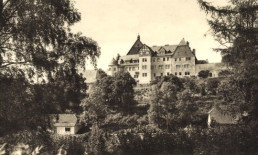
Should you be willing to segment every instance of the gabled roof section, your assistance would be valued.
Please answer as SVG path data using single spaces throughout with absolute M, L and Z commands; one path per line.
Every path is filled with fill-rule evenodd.
M 178 46 L 182 46 L 187 45 L 187 44 L 184 38 L 180 41 L 180 42 Z
M 178 45 L 166 45 L 162 47 L 166 49 L 166 51 L 171 51 L 173 53 L 175 50 L 177 46 Z
M 153 55 L 154 53 L 154 52 L 150 47 L 145 44 L 143 44 L 142 48 L 140 50 L 140 54 L 143 55 Z M 148 52 L 148 53 L 147 54 L 147 52 Z
M 168 53 L 172 53 L 173 54 L 177 46 L 178 45 L 166 45 L 162 46 L 152 46 L 151 49 L 155 52 L 159 53 L 160 50 L 165 49 L 166 51 L 166 55 Z
M 77 122 L 77 118 L 75 114 L 58 114 L 57 124 L 56 122 L 54 125 L 55 126 L 75 126 Z
M 178 46 L 175 51 L 173 56 L 174 58 L 189 57 L 195 57 L 195 56 L 191 50 L 189 46 Z
M 227 111 L 223 111 L 223 110 L 217 107 L 215 107 L 211 109 L 208 113 L 210 115 L 211 119 L 215 121 L 220 124 L 236 124 L 239 120 L 241 116 L 241 115 L 242 114 L 238 113 L 233 114 Z
M 140 41 L 140 37 L 139 34 L 136 41 L 127 54 L 128 55 L 132 55 L 139 54 L 139 51 L 143 45 L 144 44 Z

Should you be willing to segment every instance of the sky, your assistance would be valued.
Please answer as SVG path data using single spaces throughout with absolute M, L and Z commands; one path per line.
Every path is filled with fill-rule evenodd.
M 98 68 L 107 69 L 110 62 L 118 53 L 123 56 L 128 52 L 136 40 L 138 34 L 139 34 L 143 43 L 149 46 L 157 45 L 158 46 L 167 44 L 174 45 L 179 43 L 182 38 L 189 42 L 192 49 L 196 49 L 196 53 L 197 59 L 202 60 L 208 59 L 209 62 L 221 62 L 221 57 L 220 53 L 216 53 L 211 49 L 219 47 L 219 45 L 213 38 L 209 31 L 209 25 L 207 24 L 205 12 L 201 10 L 196 0 L 75 0 L 75 6 L 81 13 L 82 20 L 74 25 L 71 30 L 74 32 L 81 32 L 86 36 L 91 38 L 97 42 L 101 49 L 101 55 L 97 61 Z M 224 4 L 226 0 L 213 0 L 215 5 L 219 5 Z M 93 67 L 88 66 L 88 70 Z

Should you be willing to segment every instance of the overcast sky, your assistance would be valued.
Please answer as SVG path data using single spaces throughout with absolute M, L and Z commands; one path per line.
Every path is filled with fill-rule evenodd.
M 207 59 L 211 62 L 221 62 L 221 57 L 220 53 L 216 53 L 211 49 L 218 47 L 218 43 L 214 41 L 213 37 L 210 35 L 204 36 L 209 31 L 209 27 L 206 21 L 206 16 L 204 12 L 200 10 L 197 0 L 75 0 L 76 2 L 75 6 L 81 13 L 82 19 L 80 22 L 73 26 L 73 31 L 76 32 L 80 31 L 86 36 L 91 38 L 97 42 L 101 48 L 101 55 L 98 61 L 98 67 L 106 70 L 111 59 L 119 53 L 121 55 L 125 55 L 129 50 L 135 41 L 139 32 L 141 37 L 141 41 L 149 46 L 170 44 L 171 45 L 178 44 L 182 38 L 190 42 L 190 47 L 196 49 L 197 60 Z M 212 0 L 219 4 L 224 2 L 227 0 Z

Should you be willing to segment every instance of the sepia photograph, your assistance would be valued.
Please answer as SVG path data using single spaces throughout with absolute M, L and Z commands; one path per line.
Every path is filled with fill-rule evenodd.
M 253 0 L 0 0 L 0 155 L 258 155 L 258 0 Z

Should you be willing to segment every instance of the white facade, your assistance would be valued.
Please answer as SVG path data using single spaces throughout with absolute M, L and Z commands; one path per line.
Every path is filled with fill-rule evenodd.
M 140 42 L 140 36 L 138 36 L 136 41 L 132 47 L 129 51 L 126 56 L 119 57 L 118 60 L 113 59 L 109 65 L 109 69 L 108 74 L 112 76 L 118 71 L 123 70 L 129 72 L 134 79 L 135 79 L 138 84 L 148 84 L 158 76 L 166 76 L 171 74 L 175 75 L 179 77 L 187 77 L 198 76 L 198 73 L 202 70 L 210 70 L 211 74 L 211 77 L 217 77 L 219 72 L 223 69 L 227 69 L 220 63 L 208 64 L 197 64 L 197 59 L 195 55 L 195 49 L 191 49 L 188 42 L 186 42 L 183 38 L 178 45 L 172 45 L 156 46 L 150 47 Z
M 66 135 L 76 134 L 79 130 L 81 127 L 82 126 L 77 126 L 79 125 L 75 126 L 56 126 L 56 132 L 57 134 Z

